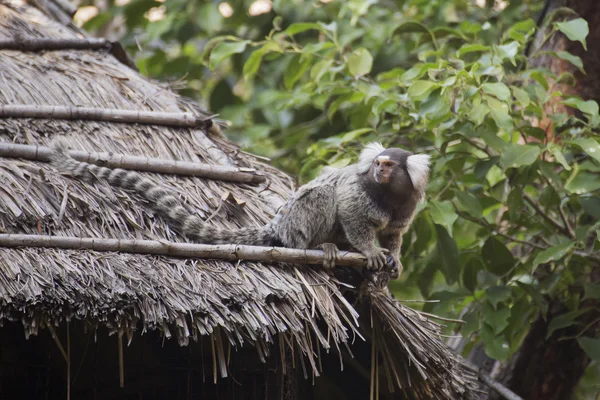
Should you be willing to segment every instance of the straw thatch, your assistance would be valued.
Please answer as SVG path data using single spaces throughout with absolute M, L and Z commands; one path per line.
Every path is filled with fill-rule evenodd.
M 132 337 L 134 331 L 158 330 L 184 345 L 201 335 L 211 335 L 235 345 L 251 343 L 262 359 L 269 354 L 271 343 L 278 339 L 281 346 L 299 350 L 314 375 L 320 374 L 317 357 L 322 349 L 342 349 L 358 338 L 369 337 L 375 347 L 373 377 L 380 362 L 391 388 L 412 386 L 412 398 L 473 399 L 473 377 L 464 371 L 450 351 L 436 338 L 440 327 L 420 314 L 393 301 L 385 291 L 372 287 L 365 291 L 362 318 L 340 291 L 337 280 L 320 268 L 298 265 L 176 257 L 83 249 L 65 249 L 32 246 L 0 248 L 0 319 L 21 321 L 28 335 L 70 320 L 82 320 L 94 327 L 102 326 Z M 64 135 L 76 150 L 94 153 L 110 153 L 225 166 L 259 173 L 268 178 L 262 183 L 225 182 L 197 177 L 143 172 L 148 178 L 172 189 L 193 209 L 210 222 L 228 228 L 266 224 L 294 188 L 294 180 L 255 157 L 245 153 L 216 133 L 210 134 L 198 128 L 88 120 L 0 118 L 0 142 L 47 147 L 55 136 Z M 90 185 L 59 175 L 43 161 L 0 157 L 0 234 L 43 235 L 85 238 L 181 242 L 185 241 L 130 194 L 101 184 Z M 0 53 L 0 106 L 59 106 L 192 114 L 196 120 L 206 120 L 210 115 L 198 105 L 171 92 L 167 87 L 148 81 L 102 46 L 86 49 L 55 46 L 49 51 L 7 45 Z M 57 2 L 43 1 L 43 11 L 18 0 L 0 3 L 0 40 L 34 43 L 36 39 L 67 39 L 67 44 L 85 37 L 68 23 L 69 16 Z M 226 357 L 217 344 L 214 357 L 222 377 L 227 375 Z

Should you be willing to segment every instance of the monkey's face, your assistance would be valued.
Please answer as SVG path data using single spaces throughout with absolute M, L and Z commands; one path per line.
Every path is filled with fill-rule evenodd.
M 402 176 L 403 170 L 398 161 L 393 159 L 387 155 L 378 155 L 373 162 L 373 177 L 376 182 L 382 184 L 387 184 L 393 181 L 397 181 L 401 174 Z

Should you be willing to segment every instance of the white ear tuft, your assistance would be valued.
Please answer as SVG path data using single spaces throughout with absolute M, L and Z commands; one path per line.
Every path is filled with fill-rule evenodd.
M 387 150 L 380 144 L 382 143 L 372 142 L 365 146 L 365 147 L 360 154 L 357 166 L 359 173 L 366 173 L 369 169 L 375 158 L 385 150 Z
M 425 154 L 417 154 L 407 157 L 407 165 L 408 173 L 415 189 L 421 192 L 425 191 L 428 181 L 430 156 Z

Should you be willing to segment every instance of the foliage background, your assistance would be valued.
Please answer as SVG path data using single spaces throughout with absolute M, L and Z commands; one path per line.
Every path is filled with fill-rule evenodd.
M 360 0 L 338 1 L 266 0 L 217 2 L 177 0 L 123 0 L 79 9 L 84 28 L 120 40 L 135 57 L 141 72 L 150 77 L 169 81 L 174 88 L 200 101 L 231 124 L 226 135 L 253 152 L 273 158 L 273 163 L 307 182 L 325 165 L 341 167 L 355 160 L 362 144 L 373 140 L 433 154 L 434 162 L 427 200 L 404 241 L 403 258 L 406 273 L 391 287 L 399 298 L 440 300 L 423 304 L 424 311 L 465 319 L 466 325 L 447 328 L 468 338 L 463 354 L 482 343 L 488 357 L 505 361 L 518 351 L 534 319 L 547 314 L 549 305 L 557 301 L 563 308 L 549 323 L 549 335 L 576 327 L 564 340 L 575 340 L 593 361 L 578 393 L 583 398 L 597 391 L 600 342 L 594 331 L 598 318 L 582 324 L 581 317 L 595 310 L 581 305 L 588 299 L 600 300 L 600 286 L 593 276 L 600 262 L 600 148 L 597 131 L 600 120 L 597 103 L 562 93 L 558 85 L 576 80 L 569 72 L 558 76 L 533 61 L 544 53 L 539 46 L 557 32 L 586 47 L 587 22 L 564 10 L 546 19 L 547 31 L 536 39 L 536 17 L 544 3 L 539 1 L 405 0 Z M 582 59 L 565 51 L 549 53 L 583 71 Z

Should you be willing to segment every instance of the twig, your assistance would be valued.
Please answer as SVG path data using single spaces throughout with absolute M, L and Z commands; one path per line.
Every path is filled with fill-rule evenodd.
M 575 238 L 574 233 L 570 232 L 567 228 L 563 226 L 543 211 L 539 205 L 527 194 L 523 193 L 523 197 L 535 210 L 540 216 L 552 225 L 558 230 L 565 235 L 571 238 Z
M 248 183 L 260 183 L 266 180 L 265 176 L 255 174 L 253 169 L 241 169 L 233 167 L 163 159 L 107 153 L 90 153 L 83 151 L 70 151 L 70 156 L 77 160 L 112 168 L 120 168 L 133 170 L 201 177 L 210 179 Z M 26 159 L 46 162 L 50 161 L 51 149 L 47 147 L 6 143 L 0 143 L 0 157 L 22 158 Z
M 508 400 L 523 400 L 522 398 L 513 392 L 505 386 L 493 379 L 484 369 L 480 368 L 466 359 L 462 358 L 461 361 L 465 367 L 477 373 L 478 377 L 488 386 L 493 389 L 505 399 Z
M 448 322 L 460 324 L 464 324 L 467 323 L 463 320 L 459 319 L 455 319 L 443 317 L 432 314 L 426 312 L 420 311 L 421 314 L 429 317 L 435 319 Z
M 565 227 L 568 231 L 571 237 L 574 238 L 575 234 L 573 229 L 570 224 L 560 204 L 559 203 L 558 210 L 559 214 L 563 222 Z M 553 187 L 552 182 L 546 177 L 542 175 L 542 178 L 547 185 L 551 187 Z
M 231 244 L 221 245 L 213 245 L 190 243 L 177 243 L 164 241 L 123 239 L 107 239 L 15 234 L 0 234 L 0 247 L 29 247 L 54 248 L 78 250 L 83 249 L 105 252 L 119 252 L 139 254 L 148 254 L 190 258 L 220 259 L 232 261 L 241 260 L 271 262 L 287 262 L 299 264 L 323 264 L 324 252 L 320 250 L 293 249 L 276 247 L 238 245 Z M 341 251 L 335 265 L 359 268 L 366 266 L 366 258 L 360 253 Z
M 190 113 L 142 111 L 87 107 L 59 106 L 29 105 L 5 105 L 0 107 L 0 118 L 30 118 L 53 119 L 80 120 L 87 120 L 122 123 L 128 123 L 132 124 L 136 123 L 143 124 L 209 129 L 212 125 L 212 121 L 210 117 L 203 117 L 194 115 Z
M 486 221 L 476 219 L 456 209 L 456 213 L 462 218 L 479 225 L 487 228 L 494 233 L 507 239 L 514 243 L 518 243 L 530 246 L 539 249 L 544 250 L 548 248 L 546 247 L 532 242 L 519 239 L 501 232 L 496 229 L 492 226 Z
M 474 147 L 485 153 L 490 157 L 495 157 L 495 155 L 486 147 L 488 146 L 484 147 L 479 145 L 474 141 L 468 138 L 464 138 L 465 141 Z

